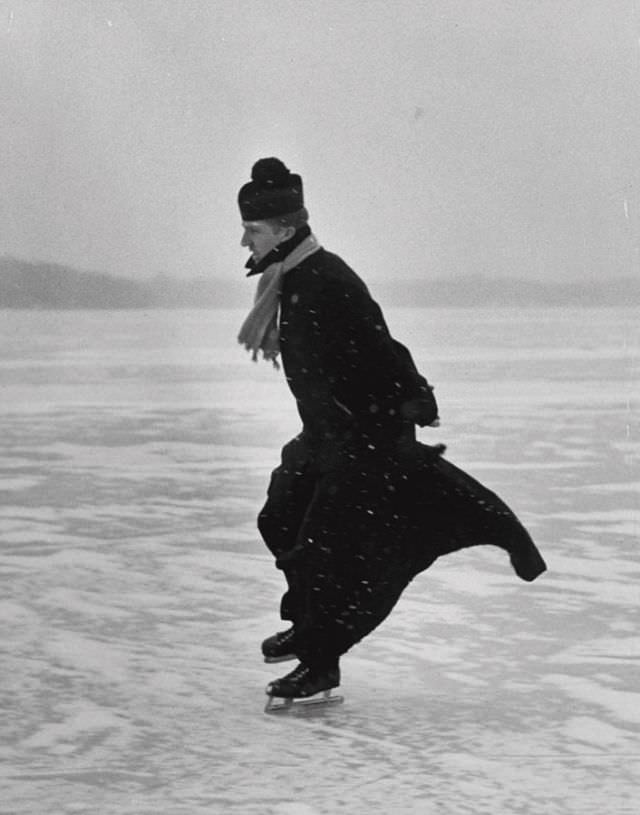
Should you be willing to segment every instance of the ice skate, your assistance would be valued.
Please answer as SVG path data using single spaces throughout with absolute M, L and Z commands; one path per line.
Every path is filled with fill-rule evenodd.
M 262 651 L 265 663 L 275 663 L 295 659 L 296 655 L 293 650 L 293 641 L 295 634 L 295 629 L 292 627 L 284 632 L 279 632 L 264 640 L 262 644 Z
M 332 690 L 340 685 L 340 674 L 338 666 L 325 670 L 314 670 L 300 663 L 294 670 L 282 678 L 269 683 L 266 689 L 268 700 L 264 710 L 269 713 L 289 710 L 294 707 L 311 705 L 340 703 L 344 700 L 342 696 L 332 694 Z

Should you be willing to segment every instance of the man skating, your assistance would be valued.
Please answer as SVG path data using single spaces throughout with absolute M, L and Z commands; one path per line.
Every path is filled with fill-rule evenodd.
M 281 464 L 272 474 L 267 501 L 258 518 L 259 530 L 288 582 L 279 611 L 290 627 L 262 642 L 265 661 L 299 660 L 295 670 L 267 686 L 268 695 L 299 700 L 340 685 L 339 657 L 385 619 L 410 581 L 443 554 L 478 544 L 494 544 L 508 552 L 517 575 L 530 582 L 547 568 L 528 534 L 508 507 L 494 494 L 442 457 L 443 446 L 433 447 L 416 442 L 415 427 L 437 424 L 438 411 L 432 388 L 418 372 L 407 349 L 391 337 L 380 310 L 360 278 L 339 257 L 323 249 L 309 228 L 301 179 L 276 158 L 258 160 L 252 170 L 252 178 L 237 195 L 244 230 L 242 244 L 250 249 L 249 275 L 260 274 L 254 306 L 241 328 L 239 340 L 254 356 L 277 362 L 279 356 L 302 422 L 302 432 L 283 447 Z

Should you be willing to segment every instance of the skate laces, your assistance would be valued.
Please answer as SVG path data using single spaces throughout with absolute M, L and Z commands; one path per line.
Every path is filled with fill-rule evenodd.
M 278 636 L 278 644 L 283 645 L 289 642 L 293 638 L 295 631 L 293 627 L 281 633 Z
M 301 679 L 305 679 L 311 672 L 310 668 L 302 663 L 300 663 L 291 673 L 287 675 L 286 679 L 292 681 L 296 681 Z

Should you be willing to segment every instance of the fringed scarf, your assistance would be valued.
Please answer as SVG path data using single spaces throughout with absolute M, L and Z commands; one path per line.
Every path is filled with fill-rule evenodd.
M 244 345 L 247 350 L 251 352 L 253 361 L 257 361 L 260 350 L 264 359 L 272 361 L 275 367 L 279 367 L 277 361 L 280 348 L 279 339 L 278 315 L 283 275 L 295 267 L 312 254 L 318 251 L 321 247 L 314 235 L 310 234 L 299 244 L 280 262 L 273 263 L 261 274 L 258 284 L 253 307 L 242 325 L 238 337 L 238 342 Z

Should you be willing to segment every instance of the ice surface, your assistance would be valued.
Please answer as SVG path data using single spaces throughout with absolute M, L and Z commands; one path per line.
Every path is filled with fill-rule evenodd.
M 276 614 L 282 579 L 258 539 L 254 521 L 281 446 L 299 427 L 281 372 L 251 363 L 234 341 L 241 313 L 221 312 L 70 313 L 4 312 L 0 323 L 1 451 L 0 477 L 1 663 L 0 813 L 28 815 L 75 813 L 105 815 L 367 815 L 392 812 L 401 815 L 624 815 L 636 812 L 640 773 L 640 490 L 638 352 L 640 319 L 630 311 L 390 311 L 389 322 L 437 389 L 443 425 L 420 434 L 427 442 L 446 442 L 450 458 L 504 497 L 524 520 L 548 560 L 549 572 L 530 586 L 517 580 L 500 550 L 470 550 L 444 558 L 412 583 L 388 621 L 343 659 L 344 705 L 273 718 L 263 715 L 265 685 L 279 670 L 260 661 L 259 642 L 282 625 Z

